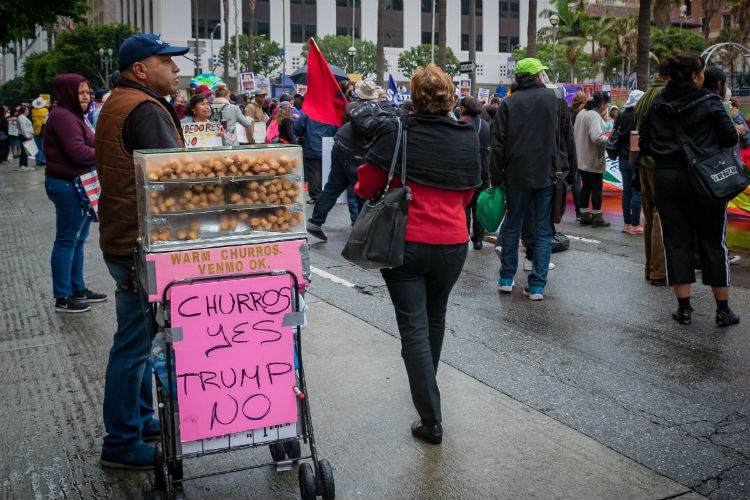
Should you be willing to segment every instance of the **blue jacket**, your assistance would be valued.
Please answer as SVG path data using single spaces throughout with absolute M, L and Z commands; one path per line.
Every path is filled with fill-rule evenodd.
M 301 118 L 294 124 L 294 132 L 297 137 L 302 137 L 304 134 L 303 145 L 303 154 L 304 158 L 318 159 L 322 158 L 322 137 L 334 137 L 339 127 L 333 125 L 327 124 L 310 119 L 306 114 L 302 114 Z

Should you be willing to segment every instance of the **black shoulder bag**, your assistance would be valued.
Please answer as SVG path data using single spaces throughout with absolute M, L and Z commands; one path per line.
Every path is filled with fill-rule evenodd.
M 605 147 L 606 152 L 608 157 L 612 160 L 617 159 L 619 155 L 620 143 L 620 132 L 619 128 L 620 122 L 620 113 L 613 124 L 612 130 L 607 140 Z
M 561 102 L 558 98 L 557 102 L 558 126 L 556 140 L 555 165 L 555 179 L 553 185 L 552 217 L 553 223 L 560 223 L 565 212 L 567 204 L 567 191 L 568 187 L 563 178 L 561 153 L 562 113 L 562 109 Z
M 732 153 L 726 152 L 717 147 L 705 152 L 697 147 L 684 131 L 680 122 L 680 116 L 683 112 L 696 106 L 712 97 L 710 94 L 698 99 L 684 108 L 676 111 L 669 103 L 663 105 L 665 114 L 671 117 L 684 157 L 688 164 L 688 170 L 693 188 L 697 196 L 697 201 L 704 205 L 724 204 L 731 200 L 744 191 L 750 182 L 737 166 Z
M 408 202 L 411 198 L 411 190 L 406 184 L 407 133 L 399 118 L 395 147 L 385 188 L 364 204 L 354 225 L 341 255 L 351 262 L 365 269 L 376 269 L 397 267 L 403 264 L 405 237 L 408 214 Z M 390 184 L 394 176 L 399 150 L 401 150 L 401 178 L 403 187 L 391 188 Z

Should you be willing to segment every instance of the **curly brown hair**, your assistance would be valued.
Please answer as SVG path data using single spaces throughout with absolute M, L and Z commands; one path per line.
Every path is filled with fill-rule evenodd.
M 453 106 L 454 85 L 450 77 L 437 66 L 429 63 L 426 67 L 418 69 L 412 77 L 411 82 L 412 102 L 417 113 L 439 115 L 445 115 L 450 112 Z

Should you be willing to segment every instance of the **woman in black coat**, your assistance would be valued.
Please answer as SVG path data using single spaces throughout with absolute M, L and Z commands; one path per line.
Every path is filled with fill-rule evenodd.
M 678 300 L 678 310 L 671 315 L 679 324 L 690 324 L 692 310 L 690 303 L 691 284 L 695 282 L 694 253 L 697 244 L 702 264 L 702 283 L 712 287 L 717 306 L 715 321 L 718 326 L 727 326 L 739 323 L 740 319 L 728 306 L 730 277 L 726 240 L 727 203 L 720 203 L 707 205 L 699 203 L 691 182 L 687 163 L 675 130 L 674 111 L 684 132 L 701 152 L 734 147 L 738 139 L 737 132 L 719 97 L 700 87 L 704 79 L 704 61 L 696 55 L 684 53 L 669 59 L 670 79 L 663 92 L 656 96 L 639 129 L 641 153 L 654 157 L 654 175 L 655 203 L 661 220 L 667 272 L 667 284 L 673 287 Z
M 8 113 L 8 107 L 3 105 L 0 109 L 0 163 L 7 163 L 9 154 L 9 138 L 8 134 L 9 130 L 9 125 L 6 116 Z

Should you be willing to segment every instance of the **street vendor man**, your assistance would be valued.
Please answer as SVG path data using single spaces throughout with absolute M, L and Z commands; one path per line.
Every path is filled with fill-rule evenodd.
M 100 245 L 106 265 L 116 284 L 115 294 L 117 327 L 106 370 L 103 409 L 103 419 L 106 431 L 100 462 L 105 467 L 138 470 L 153 469 L 154 447 L 144 442 L 160 439 L 160 423 L 154 416 L 149 358 L 150 342 L 145 327 L 145 319 L 148 314 L 147 302 L 139 289 L 134 270 L 134 251 L 139 230 L 133 150 L 185 147 L 180 122 L 174 109 L 165 98 L 177 90 L 179 68 L 171 57 L 187 53 L 189 48 L 171 46 L 152 33 L 130 36 L 122 45 L 118 55 L 120 79 L 100 112 L 95 142 L 96 164 L 101 186 L 99 205 L 100 229 Z

